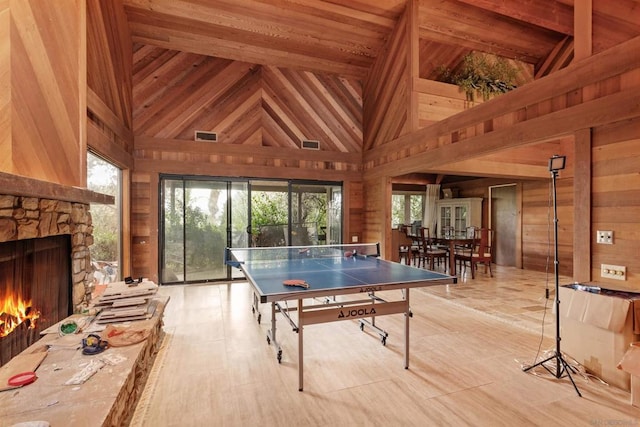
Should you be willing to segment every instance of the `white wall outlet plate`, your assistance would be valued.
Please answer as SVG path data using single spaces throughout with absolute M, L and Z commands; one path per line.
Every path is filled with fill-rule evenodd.
M 621 266 L 605 264 L 601 264 L 601 277 L 606 278 L 618 280 L 626 280 L 626 266 Z
M 613 231 L 604 231 L 598 230 L 596 233 L 597 240 L 596 240 L 598 244 L 613 244 Z

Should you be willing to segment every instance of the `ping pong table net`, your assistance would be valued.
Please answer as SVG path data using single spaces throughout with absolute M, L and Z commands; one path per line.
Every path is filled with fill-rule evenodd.
M 362 243 L 360 244 L 322 245 L 308 246 L 293 246 L 271 247 L 237 248 L 228 248 L 227 263 L 236 263 L 268 261 L 289 260 L 311 258 L 321 258 L 358 257 L 380 257 L 379 243 Z

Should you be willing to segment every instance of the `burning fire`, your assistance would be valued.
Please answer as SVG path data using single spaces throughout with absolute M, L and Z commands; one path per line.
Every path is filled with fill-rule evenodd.
M 40 318 L 40 313 L 38 310 L 31 308 L 31 301 L 26 301 L 16 296 L 10 295 L 3 300 L 0 300 L 0 337 L 6 336 L 23 322 L 27 322 L 28 327 L 32 329 L 36 327 L 36 319 Z

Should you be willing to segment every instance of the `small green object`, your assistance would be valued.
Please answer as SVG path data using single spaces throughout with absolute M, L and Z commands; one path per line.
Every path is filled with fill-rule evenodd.
M 60 330 L 62 334 L 70 334 L 74 333 L 77 329 L 77 324 L 74 322 L 69 322 L 61 325 Z

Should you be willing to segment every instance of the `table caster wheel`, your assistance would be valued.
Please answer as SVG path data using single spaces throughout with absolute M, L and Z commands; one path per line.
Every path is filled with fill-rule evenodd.
M 386 338 L 388 337 L 384 336 L 381 338 L 381 342 L 383 346 L 386 346 Z
M 361 331 L 365 330 L 364 329 L 364 323 L 360 323 L 360 324 L 359 326 Z
M 270 337 L 268 335 L 266 338 L 268 345 L 270 345 L 271 341 Z
M 257 323 L 260 323 L 261 321 L 261 314 L 259 313 L 257 317 Z
M 277 357 L 278 363 L 281 363 L 282 359 L 282 350 L 279 350 L 277 354 Z

